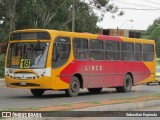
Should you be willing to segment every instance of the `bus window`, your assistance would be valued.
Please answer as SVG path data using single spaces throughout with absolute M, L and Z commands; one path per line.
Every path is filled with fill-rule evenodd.
M 57 37 L 55 40 L 52 53 L 52 68 L 56 68 L 61 66 L 67 62 L 70 54 L 70 38 L 66 37 Z
M 105 44 L 105 59 L 108 60 L 120 60 L 120 51 L 119 42 L 111 41 L 106 41 Z
M 90 54 L 91 60 L 104 60 L 104 48 L 103 41 L 101 40 L 90 40 Z
M 143 44 L 143 60 L 146 61 L 153 61 L 154 57 L 154 46 L 149 44 Z
M 43 40 L 50 40 L 51 39 L 49 33 L 45 32 L 18 32 L 20 33 L 15 33 L 11 34 L 10 39 L 11 40 L 31 40 L 35 39 L 40 40 L 38 39 Z
M 133 61 L 134 59 L 134 44 L 132 43 L 126 42 L 122 42 L 121 45 L 121 60 L 126 60 Z
M 88 40 L 83 38 L 74 38 L 73 40 L 74 56 L 76 59 L 83 60 L 87 60 L 89 58 L 88 47 Z
M 16 42 L 18 43 L 11 43 L 10 46 L 8 57 L 8 67 L 17 68 L 44 68 L 46 65 L 47 55 L 48 53 L 49 43 L 43 42 L 36 43 L 32 43 L 28 42 L 24 43 Z
M 138 43 L 136 43 L 135 46 L 135 60 L 138 61 L 142 61 L 142 45 Z

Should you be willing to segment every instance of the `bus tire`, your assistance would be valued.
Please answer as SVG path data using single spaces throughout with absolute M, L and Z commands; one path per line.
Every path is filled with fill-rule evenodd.
M 31 89 L 31 93 L 35 96 L 38 97 L 42 96 L 45 91 L 44 89 Z
M 65 90 L 66 95 L 70 97 L 73 97 L 78 96 L 80 88 L 80 84 L 79 79 L 75 76 L 74 75 L 71 79 L 69 87 L 69 89 Z
M 96 93 L 100 93 L 102 89 L 103 88 L 88 88 L 88 91 L 93 94 Z
M 116 87 L 117 92 L 130 92 L 132 87 L 132 77 L 131 76 L 127 74 L 124 79 L 124 82 L 122 87 Z
M 147 85 L 150 85 L 150 83 L 147 83 Z

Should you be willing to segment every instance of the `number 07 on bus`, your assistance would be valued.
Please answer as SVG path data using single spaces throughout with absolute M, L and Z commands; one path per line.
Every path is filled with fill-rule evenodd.
M 28 29 L 22 30 L 15 31 L 11 33 L 6 55 L 5 74 L 6 87 L 19 88 L 25 88 L 30 89 L 32 94 L 35 96 L 40 96 L 47 90 L 56 90 L 65 91 L 67 96 L 78 96 L 80 89 L 87 88 L 90 93 L 97 93 L 101 92 L 102 88 L 115 88 L 119 92 L 130 92 L 132 87 L 133 86 L 141 84 L 150 82 L 155 80 L 156 57 L 155 46 L 155 42 L 152 40 L 137 39 L 133 38 L 128 38 L 116 36 L 109 36 L 85 33 L 68 32 L 62 31 L 42 29 Z

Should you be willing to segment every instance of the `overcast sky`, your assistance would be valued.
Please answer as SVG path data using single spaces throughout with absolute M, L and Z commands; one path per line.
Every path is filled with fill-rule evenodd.
M 120 9 L 122 10 L 126 13 L 122 16 L 121 17 L 117 16 L 114 18 L 110 17 L 113 16 L 109 13 L 106 13 L 103 21 L 99 23 L 97 23 L 98 26 L 104 28 L 102 29 L 112 28 L 116 28 L 118 27 L 122 29 L 131 29 L 146 30 L 148 26 L 152 24 L 154 20 L 160 17 L 160 0 L 110 0 L 111 2 L 109 3 L 113 3 L 120 8 L 127 8 L 125 9 Z M 142 10 L 135 10 L 137 9 L 144 9 Z M 132 20 L 133 20 L 133 22 L 129 21 Z M 132 9 L 134 10 L 131 10 Z

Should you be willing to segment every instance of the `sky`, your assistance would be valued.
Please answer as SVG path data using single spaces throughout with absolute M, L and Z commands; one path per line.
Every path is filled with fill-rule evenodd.
M 111 13 L 105 13 L 103 21 L 97 23 L 98 26 L 104 29 L 112 28 L 115 29 L 118 27 L 120 29 L 127 29 L 142 30 L 146 30 L 150 24 L 151 25 L 153 22 L 153 21 L 159 17 L 160 17 L 160 0 L 110 0 L 110 3 L 112 3 L 119 7 L 117 8 L 123 8 L 118 10 L 120 10 L 124 11 L 125 14 L 122 16 L 117 16 L 114 18 L 113 19 Z M 144 9 L 142 10 L 135 10 L 137 9 Z M 125 8 L 127 9 L 122 9 Z

